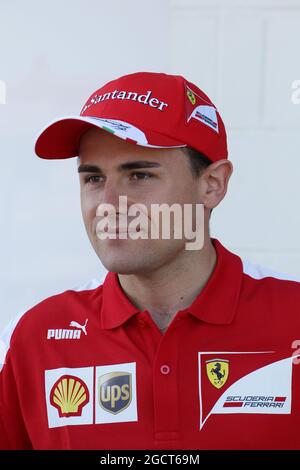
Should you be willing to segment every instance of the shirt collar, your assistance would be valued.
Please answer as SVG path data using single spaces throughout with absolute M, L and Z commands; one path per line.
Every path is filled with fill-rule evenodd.
M 200 320 L 214 324 L 231 324 L 237 309 L 242 284 L 243 274 L 243 265 L 240 257 L 226 249 L 217 239 L 210 238 L 216 250 L 217 259 L 215 267 L 208 281 L 202 290 L 189 307 L 183 310 L 191 313 Z
M 133 305 L 121 287 L 117 273 L 112 272 L 108 272 L 103 284 L 103 299 L 101 321 L 101 328 L 108 329 L 116 327 L 122 324 L 132 316 L 140 311 L 140 310 Z
M 211 238 L 216 251 L 217 259 L 216 264 L 212 273 L 206 284 L 190 306 L 182 310 L 182 312 L 188 312 L 200 320 L 208 323 L 217 324 L 228 324 L 232 322 L 237 309 L 242 282 L 243 272 L 242 262 L 239 257 L 225 248 L 217 239 Z M 122 324 L 135 314 L 141 311 L 133 305 L 121 287 L 117 273 L 108 272 L 103 284 L 103 298 L 101 320 L 101 328 L 108 329 L 116 327 Z

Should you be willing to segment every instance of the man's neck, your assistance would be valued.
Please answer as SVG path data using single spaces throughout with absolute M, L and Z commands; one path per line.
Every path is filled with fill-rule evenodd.
M 202 250 L 185 252 L 170 264 L 156 271 L 142 275 L 130 275 L 118 274 L 120 284 L 125 293 L 132 303 L 141 311 L 147 310 L 163 334 L 178 311 L 190 306 L 193 301 L 202 290 L 213 272 L 217 260 L 215 249 L 209 237 L 207 242 L 204 246 Z

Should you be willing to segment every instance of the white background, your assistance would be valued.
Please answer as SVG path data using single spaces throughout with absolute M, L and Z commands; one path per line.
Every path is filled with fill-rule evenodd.
M 228 248 L 242 256 L 279 271 L 300 275 L 300 259 L 299 238 L 300 233 L 299 196 L 300 172 L 300 105 L 291 104 L 292 82 L 300 78 L 300 0 L 148 0 L 109 0 L 47 0 L 0 0 L 0 79 L 6 83 L 6 104 L 0 104 L 1 216 L 0 328 L 21 311 L 29 308 L 46 297 L 94 278 L 101 278 L 105 271 L 91 247 L 81 217 L 76 159 L 47 161 L 36 157 L 33 150 L 34 141 L 41 128 L 57 116 L 78 113 L 89 95 L 106 82 L 124 74 L 140 71 L 153 71 L 179 74 L 194 82 L 208 94 L 218 107 L 227 128 L 230 159 L 235 169 L 226 198 L 214 212 L 212 218 L 212 233 Z

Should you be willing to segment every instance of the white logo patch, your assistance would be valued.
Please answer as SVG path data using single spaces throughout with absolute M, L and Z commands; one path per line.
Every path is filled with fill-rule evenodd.
M 97 122 L 101 122 L 103 128 L 108 130 L 114 134 L 124 139 L 128 138 L 143 145 L 147 145 L 148 143 L 146 136 L 142 131 L 135 126 L 121 120 L 113 119 L 107 119 L 95 117 L 92 117 L 88 119 L 91 123 L 96 120 Z
M 219 132 L 218 125 L 218 121 L 217 117 L 216 110 L 213 106 L 205 105 L 200 105 L 194 108 L 192 113 L 188 120 L 188 121 L 192 118 L 196 119 L 208 126 L 217 132 Z
M 93 379 L 94 367 L 84 367 L 82 368 L 60 368 L 45 371 L 45 379 L 46 401 L 49 428 L 59 427 L 69 425 L 93 424 L 93 406 L 94 396 Z M 78 405 L 79 398 L 83 396 L 84 400 Z
M 291 414 L 292 388 L 292 372 L 293 360 L 295 356 L 280 358 L 280 353 L 266 351 L 264 352 L 198 352 L 198 365 L 200 412 L 200 431 L 207 420 L 213 414 Z M 212 355 L 217 358 L 212 361 L 206 360 Z M 234 372 L 231 377 L 231 368 Z M 206 366 L 212 364 L 211 368 Z
M 96 423 L 104 423 L 123 422 L 138 421 L 137 412 L 136 381 L 136 363 L 127 363 L 111 366 L 100 366 L 96 368 L 97 391 L 96 408 Z
M 62 368 L 46 370 L 45 375 L 46 404 L 49 428 L 59 427 L 69 425 L 76 425 L 110 423 L 138 421 L 137 410 L 136 369 L 136 362 L 77 368 Z M 93 409 L 96 411 L 94 416 Z

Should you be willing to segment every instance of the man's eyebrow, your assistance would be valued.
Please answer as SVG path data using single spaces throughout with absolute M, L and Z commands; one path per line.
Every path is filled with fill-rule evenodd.
M 136 161 L 124 163 L 119 166 L 118 169 L 120 171 L 145 168 L 150 168 L 159 167 L 161 166 L 158 162 L 143 160 L 139 161 Z M 88 172 L 95 173 L 102 173 L 102 169 L 99 166 L 95 165 L 81 164 L 78 168 L 78 173 Z
M 159 167 L 161 166 L 158 162 L 143 160 L 139 161 L 135 161 L 126 163 L 120 165 L 118 169 L 121 170 L 129 170 L 137 168 L 139 169 L 144 168 L 150 168 Z
M 102 171 L 99 166 L 94 165 L 90 165 L 80 164 L 78 168 L 78 173 L 90 172 L 93 173 L 101 173 Z

